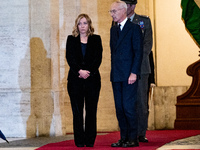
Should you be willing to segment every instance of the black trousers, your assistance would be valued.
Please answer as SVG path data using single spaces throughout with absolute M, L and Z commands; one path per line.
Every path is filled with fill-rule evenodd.
M 70 98 L 73 115 L 73 123 L 74 137 L 75 145 L 85 145 L 94 144 L 96 136 L 97 125 L 96 121 L 97 107 L 101 85 L 100 78 L 88 77 L 90 78 L 86 79 L 68 80 L 68 91 Z M 83 114 L 84 102 L 85 104 L 85 113 L 86 111 L 85 118 L 85 129 L 83 125 L 84 118 Z

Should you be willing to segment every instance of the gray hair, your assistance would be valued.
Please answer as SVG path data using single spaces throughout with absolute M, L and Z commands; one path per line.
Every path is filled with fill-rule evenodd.
M 120 5 L 120 8 L 124 8 L 127 12 L 127 5 L 124 1 L 118 0 L 114 3 L 116 3 Z

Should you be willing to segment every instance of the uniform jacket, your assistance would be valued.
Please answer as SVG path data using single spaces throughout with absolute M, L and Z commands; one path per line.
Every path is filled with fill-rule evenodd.
M 149 58 L 151 69 L 151 74 L 149 74 L 148 84 L 150 85 L 151 83 L 155 84 L 155 79 L 154 66 L 153 54 L 152 50 L 149 56 Z
M 153 41 L 152 36 L 152 30 L 150 18 L 148 16 L 138 15 L 136 13 L 132 21 L 134 23 L 140 25 L 141 31 L 142 29 L 143 37 L 143 58 L 141 68 L 141 74 L 150 74 L 151 72 L 150 64 L 149 59 L 149 55 L 152 49 L 152 45 Z
M 76 37 L 69 35 L 67 39 L 66 50 L 66 58 L 70 68 L 68 75 L 68 80 L 71 80 L 76 79 L 74 80 L 80 79 L 78 71 L 81 69 L 90 71 L 90 76 L 88 79 L 92 77 L 95 77 L 100 78 L 99 70 L 98 70 L 102 60 L 102 50 L 103 50 L 101 41 L 101 37 L 98 35 L 93 34 L 93 35 L 88 37 L 87 47 L 86 50 L 85 57 L 83 57 L 81 46 L 80 37 L 80 35 Z
M 140 70 L 142 58 L 142 46 L 143 42 L 141 29 L 140 29 L 139 25 L 132 23 L 128 20 L 127 20 L 119 37 L 118 38 L 117 31 L 117 25 L 112 26 L 110 30 L 110 38 L 111 58 L 111 80 L 112 82 L 116 82 L 127 81 L 131 73 L 137 74 L 138 75 L 140 74 Z

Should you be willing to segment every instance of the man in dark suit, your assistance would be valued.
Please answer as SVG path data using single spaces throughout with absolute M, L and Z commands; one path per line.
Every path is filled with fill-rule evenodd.
M 149 87 L 148 82 L 151 72 L 151 68 L 149 60 L 149 57 L 152 57 L 152 55 L 150 55 L 152 47 L 153 40 L 152 37 L 152 30 L 150 18 L 147 16 L 139 15 L 135 13 L 135 9 L 137 2 L 137 0 L 121 0 L 127 3 L 127 17 L 134 23 L 140 25 L 141 30 L 142 30 L 144 42 L 143 43 L 143 57 L 141 67 L 141 73 L 140 78 L 138 82 L 138 93 L 137 97 L 138 101 L 138 136 L 139 142 L 148 142 L 148 140 L 146 137 L 146 131 L 148 127 L 148 117 L 149 113 L 148 108 L 148 97 Z
M 117 118 L 119 123 L 121 139 L 116 143 L 111 144 L 112 147 L 134 147 L 139 146 L 137 139 L 137 129 L 138 125 L 137 120 L 137 112 L 136 108 L 137 102 L 137 95 L 138 77 L 140 73 L 141 64 L 142 58 L 142 47 L 143 41 L 142 36 L 142 32 L 139 26 L 130 22 L 127 18 L 127 6 L 125 2 L 119 1 L 115 1 L 117 2 L 112 3 L 110 13 L 112 17 L 114 22 L 117 22 L 117 25 L 111 27 L 110 34 L 111 61 L 111 79 L 114 96 L 116 111 Z

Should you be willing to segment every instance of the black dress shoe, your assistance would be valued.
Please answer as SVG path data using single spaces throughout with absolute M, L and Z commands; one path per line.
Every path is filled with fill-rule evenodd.
M 84 144 L 76 144 L 77 147 L 84 147 Z
M 122 147 L 122 146 L 126 141 L 122 139 L 120 139 L 117 143 L 113 143 L 112 142 L 111 147 Z
M 139 145 L 138 141 L 128 141 L 124 143 L 123 143 L 122 147 L 126 148 L 127 147 L 138 147 Z
M 144 136 L 139 136 L 138 138 L 139 142 L 141 142 L 148 143 L 148 139 Z
M 86 147 L 93 147 L 93 144 L 86 144 Z

